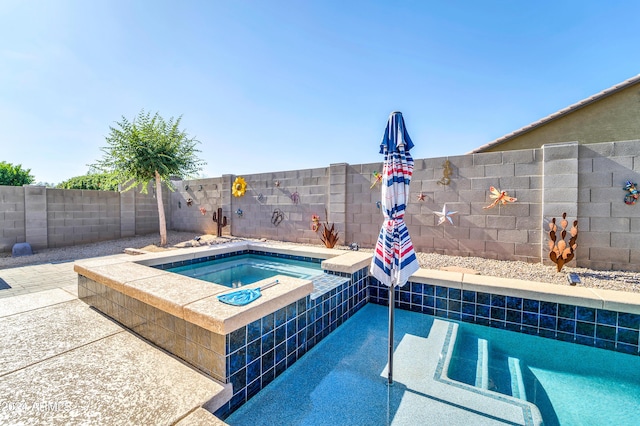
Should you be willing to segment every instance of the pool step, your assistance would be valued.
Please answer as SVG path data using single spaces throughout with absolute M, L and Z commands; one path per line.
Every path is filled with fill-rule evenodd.
M 512 396 L 527 401 L 526 392 L 522 372 L 521 360 L 517 358 L 512 357 L 508 357 L 508 365 L 511 378 L 511 390 Z
M 489 358 L 488 341 L 484 339 L 478 339 L 477 343 L 477 361 L 475 386 L 482 389 L 489 389 Z

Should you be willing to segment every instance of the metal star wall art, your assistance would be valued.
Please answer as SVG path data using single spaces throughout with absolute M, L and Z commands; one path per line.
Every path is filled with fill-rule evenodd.
M 439 225 L 440 225 L 446 222 L 444 221 L 449 221 L 450 224 L 453 225 L 453 221 L 451 217 L 453 215 L 459 213 L 456 211 L 447 211 L 447 208 L 445 203 L 441 212 L 438 212 L 434 211 L 433 213 L 437 215 L 439 217 L 438 224 Z
M 417 197 L 417 201 L 424 201 L 425 199 L 425 194 L 421 192 L 422 193 L 419 193 Z

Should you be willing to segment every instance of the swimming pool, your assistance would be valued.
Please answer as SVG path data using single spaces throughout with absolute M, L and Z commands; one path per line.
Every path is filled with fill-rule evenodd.
M 448 372 L 449 378 L 506 395 L 512 395 L 535 404 L 540 410 L 546 425 L 598 425 L 602 424 L 631 425 L 640 424 L 640 357 L 507 331 L 493 329 L 463 322 L 458 329 L 455 348 Z
M 249 284 L 281 274 L 297 278 L 309 279 L 322 274 L 322 269 L 319 263 L 311 261 L 305 261 L 288 258 L 281 258 L 267 255 L 250 253 L 185 265 L 166 269 L 167 271 L 234 288 Z
M 472 424 L 476 425 L 509 424 L 541 424 L 540 411 L 545 425 L 562 424 L 602 424 L 635 425 L 640 423 L 640 401 L 637 397 L 640 387 L 640 358 L 624 354 L 500 330 L 466 324 L 403 310 L 396 310 L 396 332 L 393 387 L 386 386 L 386 351 L 387 319 L 385 307 L 368 303 L 346 323 L 311 350 L 295 364 L 225 420 L 230 426 L 285 424 L 311 425 L 340 424 L 359 425 Z M 471 386 L 452 386 L 448 379 L 461 376 L 455 372 L 463 363 L 453 359 L 448 372 L 441 369 L 447 350 L 447 339 L 452 336 L 455 341 L 457 328 L 463 330 L 459 333 L 453 358 L 467 358 L 474 367 L 465 373 L 475 378 L 477 347 L 469 344 L 469 339 L 486 338 L 492 348 L 490 359 L 503 360 L 498 354 L 505 348 L 510 357 L 520 357 L 523 367 L 536 377 L 537 383 L 529 385 L 529 372 L 525 373 L 527 392 L 537 405 L 489 391 L 470 391 Z M 497 386 L 504 386 L 504 380 L 492 370 L 491 376 Z

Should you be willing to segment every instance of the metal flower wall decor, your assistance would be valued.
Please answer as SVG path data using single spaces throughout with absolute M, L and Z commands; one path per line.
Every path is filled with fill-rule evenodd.
M 639 196 L 638 185 L 637 183 L 634 183 L 628 180 L 623 188 L 623 190 L 629 191 L 627 192 L 629 193 L 625 195 L 624 200 L 625 204 L 630 205 L 634 205 L 637 201 Z
M 242 177 L 236 177 L 236 178 L 232 186 L 232 192 L 233 196 L 237 197 L 241 197 L 245 195 L 247 184 L 244 178 Z

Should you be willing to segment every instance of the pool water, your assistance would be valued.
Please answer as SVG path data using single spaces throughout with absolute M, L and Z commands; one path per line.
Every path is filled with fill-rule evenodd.
M 462 323 L 459 328 L 453 357 L 448 372 L 449 378 L 492 390 L 506 395 L 517 396 L 535 404 L 541 412 L 546 426 L 557 425 L 640 425 L 640 357 L 596 348 L 470 324 Z M 484 369 L 485 379 L 479 365 L 487 363 Z
M 396 308 L 394 385 L 389 387 L 386 380 L 388 308 L 370 303 L 309 351 L 267 386 L 224 420 L 229 426 L 288 425 L 498 425 L 531 423 L 511 420 L 498 414 L 487 414 L 490 407 L 473 409 L 466 397 L 460 398 L 459 388 L 437 379 L 448 374 L 437 369 L 445 329 L 451 330 L 452 321 Z M 640 357 L 485 327 L 456 322 L 460 329 L 449 373 L 449 378 L 465 376 L 452 370 L 465 363 L 477 366 L 477 345 L 469 344 L 476 338 L 488 339 L 491 358 L 518 357 L 523 368 L 527 396 L 540 408 L 546 425 L 640 425 Z M 493 388 L 509 389 L 512 385 L 490 368 Z M 481 400 L 480 404 L 503 407 L 500 394 L 495 397 Z M 465 373 L 476 379 L 476 371 Z
M 271 256 L 254 254 L 242 254 L 231 257 L 171 268 L 167 269 L 167 271 L 234 288 L 249 284 L 278 275 L 283 275 L 305 279 L 309 279 L 323 273 L 320 264 L 312 262 L 281 258 Z

